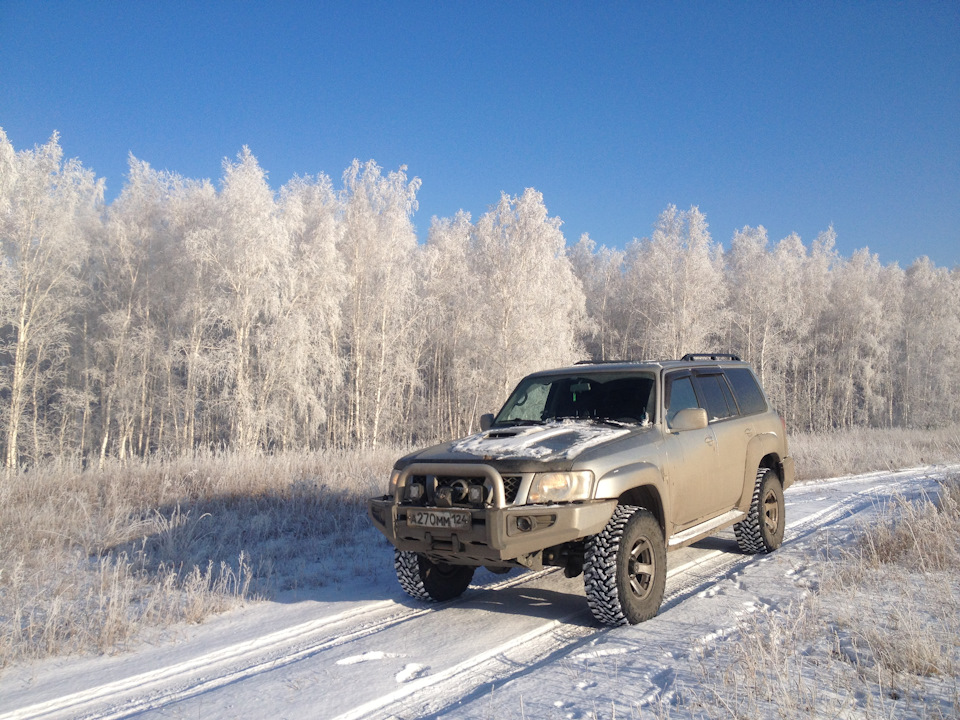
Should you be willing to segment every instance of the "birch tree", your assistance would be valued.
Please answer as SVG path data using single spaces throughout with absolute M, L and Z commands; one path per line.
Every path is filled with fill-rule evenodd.
M 19 466 L 23 442 L 22 432 L 25 419 L 29 424 L 33 458 L 43 454 L 52 415 L 61 404 L 65 381 L 64 372 L 82 296 L 81 271 L 87 257 L 90 236 L 99 229 L 104 186 L 75 159 L 64 161 L 56 133 L 45 145 L 15 153 L 5 134 L 0 129 L 0 237 L 4 258 L 2 304 L 3 352 L 12 360 L 1 369 L 6 399 L 3 405 L 5 465 L 10 470 Z
M 461 211 L 452 219 L 435 219 L 431 225 L 423 255 L 423 263 L 425 282 L 422 301 L 426 312 L 426 335 L 429 352 L 426 363 L 424 394 L 429 416 L 424 420 L 434 426 L 437 436 L 456 437 L 466 434 L 478 415 L 481 387 L 481 367 L 476 358 L 485 352 L 479 344 L 477 328 L 487 307 L 479 279 L 471 267 L 471 238 L 473 230 L 469 214 Z
M 935 266 L 927 257 L 920 257 L 906 270 L 902 323 L 901 327 L 903 352 L 900 368 L 901 404 L 904 424 L 917 427 L 933 427 L 960 420 L 960 400 L 957 396 L 956 388 L 960 372 L 960 269 L 949 270 Z
M 163 252 L 169 230 L 167 218 L 170 185 L 178 180 L 151 169 L 148 164 L 131 157 L 127 182 L 119 197 L 110 206 L 104 230 L 94 241 L 91 314 L 93 363 L 87 370 L 99 388 L 100 431 L 99 456 L 102 464 L 112 444 L 119 459 L 147 452 L 155 400 L 158 360 L 163 351 L 156 323 L 161 316 L 154 307 L 155 298 L 162 292 L 164 259 Z
M 471 269 L 480 283 L 477 300 L 484 309 L 476 324 L 477 344 L 484 351 L 474 359 L 480 363 L 478 393 L 481 405 L 491 409 L 505 398 L 508 391 L 528 372 L 573 361 L 584 354 L 577 337 L 585 316 L 585 300 L 582 288 L 567 257 L 559 219 L 549 217 L 540 193 L 529 187 L 521 196 L 512 198 L 504 193 L 497 205 L 480 218 L 474 229 L 471 244 Z
M 624 330 L 624 356 L 654 358 L 679 357 L 688 352 L 698 352 L 714 346 L 723 336 L 725 306 L 726 302 L 722 268 L 722 250 L 710 237 L 705 217 L 695 206 L 686 212 L 670 205 L 659 217 L 650 238 L 632 242 L 628 247 L 625 263 L 625 286 L 624 299 L 628 304 L 626 315 L 627 326 Z
M 348 285 L 341 310 L 344 323 L 342 339 L 349 395 L 343 411 L 346 417 L 345 435 L 337 438 L 339 442 L 352 441 L 364 446 L 376 446 L 385 435 L 392 422 L 401 416 L 411 383 L 417 383 L 417 369 L 412 360 L 415 350 L 411 342 L 410 331 L 416 319 L 415 260 L 416 239 L 411 218 L 417 206 L 416 193 L 420 186 L 419 179 L 408 180 L 405 166 L 384 176 L 380 168 L 372 161 L 362 164 L 355 161 L 344 173 L 341 196 L 343 231 L 339 241 Z
M 275 382 L 275 367 L 262 359 L 265 330 L 274 323 L 280 309 L 279 278 L 290 260 L 288 238 L 278 217 L 273 192 L 267 183 L 265 174 L 248 148 L 244 146 L 235 163 L 224 162 L 223 186 L 217 201 L 214 223 L 205 236 L 202 251 L 206 262 L 214 269 L 218 294 L 216 300 L 223 336 L 224 381 L 222 390 L 231 427 L 231 441 L 241 448 L 250 448 L 265 440 L 267 427 L 276 419 L 266 416 L 264 400 Z
M 617 325 L 617 318 L 620 307 L 619 299 L 624 295 L 624 277 L 623 272 L 624 252 L 603 247 L 596 251 L 596 243 L 587 234 L 583 234 L 570 253 L 570 259 L 575 273 L 584 289 L 586 304 L 586 323 L 584 327 L 585 348 L 589 356 L 597 360 L 624 359 L 619 353 L 623 345 L 623 339 Z
M 315 179 L 297 178 L 285 185 L 280 192 L 281 217 L 290 241 L 290 259 L 281 272 L 279 313 L 261 350 L 264 363 L 275 368 L 275 385 L 262 395 L 271 408 L 268 414 L 282 419 L 277 431 L 280 445 L 288 448 L 296 441 L 313 447 L 323 440 L 329 414 L 343 382 L 343 364 L 338 352 L 342 329 L 341 306 L 346 293 L 343 263 L 338 250 L 343 228 L 339 218 L 339 205 L 329 177 L 320 176 Z

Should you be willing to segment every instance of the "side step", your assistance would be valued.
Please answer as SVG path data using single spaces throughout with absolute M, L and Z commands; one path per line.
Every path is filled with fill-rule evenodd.
M 674 535 L 669 539 L 668 548 L 673 549 L 688 545 L 746 518 L 746 513 L 734 509 L 720 516 L 694 526 Z

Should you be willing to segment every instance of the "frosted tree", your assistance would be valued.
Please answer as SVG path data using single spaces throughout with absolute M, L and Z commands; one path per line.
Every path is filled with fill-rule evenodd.
M 347 289 L 342 261 L 337 248 L 343 229 L 338 217 L 340 207 L 329 178 L 322 175 L 315 179 L 296 178 L 281 189 L 280 198 L 281 217 L 290 241 L 290 259 L 280 274 L 280 305 L 277 319 L 263 345 L 263 361 L 276 369 L 276 382 L 263 397 L 271 407 L 269 415 L 284 418 L 276 430 L 280 444 L 288 448 L 297 440 L 307 447 L 323 439 L 322 429 L 327 425 L 328 415 L 343 381 L 343 365 L 338 346 L 342 330 L 341 307 Z
M 585 300 L 582 288 L 567 257 L 559 218 L 549 218 L 541 194 L 529 187 L 521 196 L 512 198 L 504 194 L 497 205 L 479 219 L 474 229 L 471 242 L 470 267 L 479 282 L 477 301 L 485 310 L 477 320 L 475 344 L 484 350 L 472 360 L 477 363 L 478 393 L 481 407 L 494 409 L 523 375 L 533 370 L 568 363 L 583 354 L 577 336 L 585 317 Z
M 587 322 L 584 328 L 586 351 L 592 358 L 600 360 L 623 359 L 619 354 L 624 344 L 618 326 L 618 314 L 622 310 L 620 300 L 624 293 L 624 252 L 603 247 L 596 251 L 596 243 L 584 233 L 569 255 L 575 273 L 582 285 L 585 293 Z
M 883 375 L 888 369 L 888 351 L 894 339 L 884 318 L 896 311 L 897 291 L 885 282 L 884 271 L 877 258 L 866 250 L 857 250 L 849 260 L 843 262 L 835 269 L 826 307 L 821 316 L 819 334 L 822 359 L 829 358 L 830 370 L 825 382 L 823 398 L 825 414 L 831 426 L 867 425 L 873 417 L 884 414 L 884 403 L 881 394 Z M 893 293 L 888 297 L 884 294 L 889 290 Z
M 264 402 L 275 381 L 275 368 L 262 360 L 265 342 L 276 342 L 277 338 L 265 338 L 280 310 L 280 294 L 278 290 L 283 270 L 289 262 L 289 241 L 278 215 L 273 192 L 267 183 L 265 174 L 248 148 L 244 147 L 235 163 L 225 162 L 222 188 L 218 196 L 212 225 L 198 237 L 201 260 L 212 269 L 217 293 L 213 299 L 222 332 L 218 357 L 223 375 L 222 399 L 231 430 L 229 438 L 240 448 L 251 448 L 265 440 L 267 428 L 276 418 L 267 416 Z
M 772 259 L 778 278 L 778 289 L 776 317 L 778 321 L 776 347 L 772 348 L 768 345 L 763 357 L 772 359 L 773 364 L 768 373 L 764 367 L 766 383 L 765 387 L 779 410 L 793 428 L 799 417 L 798 380 L 807 361 L 807 351 L 813 326 L 813 319 L 805 304 L 805 269 L 808 262 L 807 251 L 798 234 L 794 233 L 777 242 Z
M 835 249 L 836 234 L 832 227 L 818 235 L 802 264 L 800 292 L 804 316 L 810 324 L 810 333 L 804 348 L 804 355 L 792 379 L 798 423 L 805 429 L 820 429 L 830 425 L 831 407 L 827 387 L 833 374 L 833 360 L 828 344 L 824 340 L 824 314 L 828 312 L 833 269 L 840 259 Z
M 949 270 L 937 267 L 926 257 L 920 257 L 906 270 L 902 327 L 902 357 L 899 382 L 904 425 L 919 427 L 933 427 L 960 420 L 960 401 L 957 396 L 956 387 L 960 372 L 960 269 Z
M 99 230 L 103 185 L 76 160 L 64 161 L 56 133 L 46 145 L 15 153 L 5 134 L 0 130 L 0 238 L 4 258 L 0 295 L 2 301 L 3 351 L 11 360 L 2 369 L 4 439 L 5 464 L 9 470 L 19 465 L 23 442 L 22 429 L 27 421 L 34 458 L 43 455 L 57 409 L 64 412 L 65 366 L 80 307 L 82 267 L 87 258 L 90 236 Z
M 155 404 L 163 357 L 162 336 L 156 323 L 163 318 L 159 298 L 163 293 L 167 258 L 165 252 L 171 243 L 169 213 L 171 190 L 183 183 L 179 177 L 154 171 L 148 164 L 130 157 L 128 180 L 119 197 L 110 206 L 104 230 L 93 242 L 91 316 L 88 323 L 93 363 L 88 365 L 89 386 L 99 388 L 100 462 L 104 461 L 111 445 L 115 446 L 114 454 L 122 459 L 132 454 L 144 455 L 149 448 L 151 427 L 157 408 Z
M 209 181 L 182 181 L 175 177 L 165 188 L 163 224 L 167 231 L 165 243 L 160 247 L 162 276 L 155 281 L 154 312 L 162 316 L 158 323 L 162 333 L 162 398 L 157 398 L 163 407 L 155 441 L 158 446 L 191 453 L 199 444 L 215 444 L 219 437 L 220 415 L 216 415 L 224 362 L 218 360 L 221 334 L 217 298 L 218 290 L 216 268 L 207 249 L 217 203 L 216 191 Z
M 488 306 L 478 278 L 470 266 L 472 226 L 469 214 L 460 211 L 453 219 L 433 219 L 423 254 L 424 286 L 422 300 L 426 314 L 425 336 L 429 351 L 425 364 L 425 390 L 428 412 L 424 422 L 434 426 L 436 435 L 450 437 L 466 434 L 478 415 L 479 394 L 482 386 L 479 363 L 475 359 L 485 351 L 479 344 L 477 328 Z
M 780 280 L 778 269 L 769 251 L 767 233 L 764 227 L 752 228 L 748 226 L 735 232 L 731 244 L 730 250 L 725 257 L 725 272 L 727 280 L 731 326 L 733 331 L 730 346 L 737 349 L 744 358 L 754 363 L 764 385 L 768 361 L 767 352 L 773 349 L 775 339 L 772 335 L 772 326 L 780 298 Z
M 728 345 L 753 364 L 767 393 L 772 397 L 777 407 L 784 411 L 788 404 L 785 379 L 795 358 L 803 355 L 803 344 L 811 325 L 805 318 L 800 285 L 806 252 L 798 236 L 792 235 L 779 242 L 773 251 L 769 246 L 766 230 L 762 227 L 755 228 L 745 227 L 734 234 L 730 250 L 725 257 L 729 319 L 731 331 Z
M 339 238 L 339 251 L 344 263 L 347 288 L 342 307 L 343 328 L 342 349 L 349 392 L 341 411 L 345 417 L 345 432 L 337 432 L 339 442 L 353 441 L 365 446 L 376 446 L 391 425 L 398 425 L 406 409 L 411 386 L 417 382 L 416 349 L 410 333 L 417 321 L 415 260 L 416 240 L 411 218 L 417 206 L 416 193 L 420 186 L 419 179 L 408 180 L 404 167 L 385 176 L 374 162 L 355 162 L 344 172 L 341 196 L 343 231 Z
M 685 353 L 712 349 L 723 336 L 725 299 L 721 248 L 710 238 L 705 217 L 696 206 L 687 211 L 680 211 L 670 205 L 659 217 L 650 238 L 632 242 L 628 247 L 625 262 L 624 318 L 627 324 L 622 331 L 624 356 L 643 357 L 679 357 Z

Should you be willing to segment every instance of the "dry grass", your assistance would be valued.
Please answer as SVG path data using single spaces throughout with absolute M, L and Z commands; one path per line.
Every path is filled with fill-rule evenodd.
M 345 579 L 370 577 L 369 549 L 382 539 L 365 517 L 365 498 L 381 493 L 390 467 L 402 449 L 387 448 L 376 451 L 332 451 L 327 453 L 267 455 L 211 455 L 107 466 L 102 472 L 52 465 L 0 478 L 0 667 L 20 659 L 69 652 L 113 650 L 145 629 L 177 622 L 195 622 L 253 596 L 267 596 L 294 588 L 314 588 Z M 799 435 L 792 442 L 800 478 L 810 478 L 906 466 L 960 457 L 960 431 L 955 429 L 931 432 L 859 430 L 831 435 Z M 937 562 L 953 542 L 943 538 L 940 550 L 927 543 L 924 562 Z
M 952 718 L 960 716 L 960 558 L 960 474 L 945 479 L 937 503 L 925 499 L 916 504 L 899 500 L 882 509 L 880 518 L 863 529 L 849 548 L 822 557 L 821 586 L 788 611 L 766 610 L 742 620 L 736 642 L 727 643 L 702 666 L 699 685 L 687 689 L 682 706 L 657 708 L 663 717 L 747 718 L 772 717 Z
M 339 581 L 345 568 L 363 576 L 362 553 L 375 535 L 364 515 L 364 499 L 381 492 L 392 463 L 400 451 L 390 448 L 380 451 L 323 453 L 279 456 L 214 456 L 109 466 L 101 472 L 51 466 L 0 479 L 0 659 L 0 667 L 18 659 L 68 652 L 112 650 L 145 628 L 185 621 L 196 622 L 256 594 L 267 595 L 297 586 L 317 586 Z
M 875 429 L 863 428 L 827 433 L 799 433 L 789 435 L 790 451 L 795 460 L 798 480 L 810 480 L 876 471 L 895 470 L 957 460 L 960 456 L 960 427 L 953 426 L 926 430 L 900 429 Z

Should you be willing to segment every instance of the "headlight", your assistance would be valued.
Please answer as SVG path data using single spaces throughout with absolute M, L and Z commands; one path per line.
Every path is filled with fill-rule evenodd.
M 393 469 L 391 473 L 390 478 L 388 483 L 387 494 L 391 496 L 395 496 L 401 472 L 397 469 Z
M 592 495 L 594 477 L 592 471 L 582 471 L 578 472 L 559 472 L 539 473 L 535 475 L 530 488 L 527 499 L 529 503 L 563 502 L 590 499 Z

